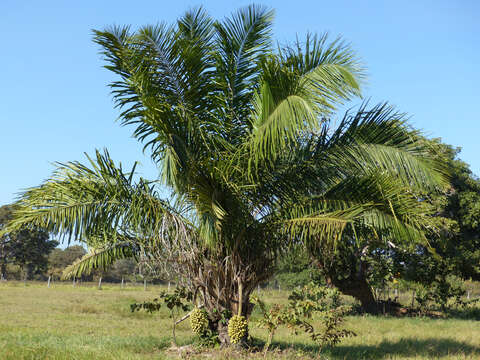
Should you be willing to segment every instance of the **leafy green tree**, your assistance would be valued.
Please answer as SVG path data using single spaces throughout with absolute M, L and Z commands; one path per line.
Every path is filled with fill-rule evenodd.
M 317 282 L 321 282 L 321 275 L 313 263 L 313 260 L 302 244 L 295 245 L 297 246 L 292 246 L 279 257 L 275 274 L 275 280 L 282 289 L 293 289 L 299 286 L 305 286 L 313 281 Z
M 389 250 L 388 245 L 382 237 L 362 238 L 356 238 L 344 235 L 343 241 L 339 242 L 336 247 L 326 246 L 316 253 L 316 264 L 322 277 L 324 277 L 326 283 L 339 289 L 343 294 L 351 296 L 358 300 L 361 304 L 363 311 L 371 313 L 376 313 L 378 309 L 372 286 L 377 285 L 382 283 L 382 275 L 387 281 L 392 275 L 391 271 L 382 272 L 389 255 Z
M 336 128 L 329 122 L 336 105 L 359 94 L 364 70 L 348 45 L 339 39 L 330 42 L 326 36 L 309 35 L 291 46 L 273 46 L 271 34 L 273 12 L 254 5 L 242 9 L 221 21 L 215 21 L 202 9 L 190 10 L 173 25 L 144 26 L 134 33 L 127 27 L 117 27 L 95 32 L 95 42 L 101 46 L 109 70 L 118 77 L 111 85 L 116 104 L 121 110 L 121 123 L 134 127 L 134 136 L 149 150 L 161 173 L 161 184 L 169 188 L 174 198 L 170 201 L 160 199 L 158 183 L 135 178 L 133 169 L 127 172 L 113 162 L 106 151 L 97 154 L 88 167 L 78 162 L 59 164 L 54 176 L 43 184 L 24 192 L 12 229 L 28 223 L 46 227 L 49 231 L 85 241 L 93 250 L 67 271 L 72 276 L 132 255 L 145 256 L 170 265 L 188 287 L 201 298 L 209 317 L 210 327 L 217 330 L 222 344 L 230 341 L 222 314 L 228 313 L 248 317 L 253 307 L 248 298 L 257 285 L 273 276 L 277 256 L 292 243 L 302 243 L 314 254 L 320 243 L 337 241 L 345 229 L 369 229 L 370 233 L 388 230 L 402 239 L 421 239 L 429 219 L 424 208 L 411 194 L 414 189 L 430 189 L 445 183 L 443 164 L 431 159 L 429 146 L 405 122 L 402 116 L 384 104 L 368 109 L 363 105 L 355 114 L 347 114 Z
M 335 285 L 345 294 L 353 296 L 361 302 L 364 309 L 368 311 L 375 311 L 375 301 L 372 286 L 380 287 L 395 276 L 422 284 L 426 287 L 426 293 L 444 308 L 449 297 L 457 297 L 461 293 L 460 284 L 451 281 L 456 276 L 465 279 L 480 280 L 480 181 L 471 172 L 467 164 L 458 159 L 459 149 L 443 143 L 438 139 L 428 140 L 435 149 L 435 154 L 450 168 L 450 185 L 442 192 L 427 192 L 417 196 L 428 205 L 433 216 L 432 221 L 436 230 L 427 232 L 428 243 L 399 244 L 393 239 L 382 241 L 344 239 L 337 247 L 335 251 L 325 251 L 317 257 L 321 269 L 328 282 Z
M 466 163 L 457 158 L 461 149 L 440 143 L 440 139 L 436 139 L 440 144 L 443 149 L 443 153 L 452 168 L 452 173 L 451 188 L 446 200 L 438 205 L 437 208 L 443 218 L 447 218 L 455 223 L 450 224 L 448 233 L 452 235 L 446 237 L 446 242 L 441 249 L 437 244 L 436 249 L 443 257 L 454 263 L 455 273 L 465 279 L 480 280 L 480 180 L 473 174 Z
M 40 274 L 46 270 L 48 262 L 48 255 L 59 243 L 54 240 L 50 240 L 48 232 L 38 227 L 22 227 L 15 231 L 3 233 L 0 238 L 0 263 L 2 276 L 6 277 L 6 264 L 11 263 L 20 266 L 25 280 L 29 279 L 34 274 Z M 12 216 L 14 210 L 14 206 L 5 205 L 0 208 L 0 230 L 6 227 Z
M 55 240 L 50 240 L 48 232 L 47 231 L 38 228 L 34 229 L 26 229 L 18 231 L 14 236 L 15 247 L 14 256 L 14 264 L 19 265 L 22 269 L 24 280 L 31 279 L 32 275 L 37 274 L 41 275 L 47 270 L 48 262 L 48 255 L 59 243 Z
M 427 194 L 425 197 L 431 205 L 435 214 L 436 225 L 441 231 L 437 233 L 430 233 L 428 246 L 417 245 L 407 251 L 399 253 L 396 260 L 406 279 L 425 285 L 425 296 L 435 300 L 445 311 L 447 299 L 452 298 L 459 298 L 464 292 L 461 285 L 461 279 L 467 279 L 480 280 L 480 181 L 470 172 L 469 165 L 457 158 L 461 148 L 455 148 L 449 145 L 442 143 L 440 139 L 433 139 L 432 143 L 440 148 L 439 155 L 451 166 L 451 179 L 450 186 L 445 194 Z
M 13 260 L 13 255 L 14 249 L 13 242 L 11 238 L 4 233 L 0 238 L 0 275 L 2 279 L 7 277 L 7 264 Z M 0 231 L 5 227 L 7 223 L 11 218 L 11 206 L 5 205 L 0 208 Z

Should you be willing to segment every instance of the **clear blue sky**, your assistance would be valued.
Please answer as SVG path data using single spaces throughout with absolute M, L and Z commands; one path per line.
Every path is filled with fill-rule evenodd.
M 156 178 L 157 170 L 148 158 L 142 154 L 140 145 L 130 137 L 132 129 L 122 128 L 115 121 L 119 113 L 114 109 L 107 85 L 112 76 L 103 67 L 97 46 L 91 42 L 91 28 L 100 29 L 113 24 L 130 24 L 134 26 L 162 21 L 172 22 L 189 7 L 203 5 L 214 17 L 221 18 L 240 6 L 247 5 L 250 1 L 196 1 L 51 1 L 1 0 L 0 5 L 0 31 L 2 42 L 0 53 L 0 150 L 1 156 L 0 205 L 12 202 L 21 189 L 39 184 L 51 174 L 53 161 L 85 160 L 83 152 L 93 153 L 94 149 L 108 147 L 113 158 L 129 165 L 138 159 L 143 163 L 139 173 L 148 178 Z M 352 44 L 369 69 L 369 79 L 363 93 L 374 102 L 387 100 L 412 116 L 412 123 L 432 136 L 441 137 L 446 142 L 463 148 L 461 158 L 470 164 L 473 172 L 480 175 L 480 126 L 478 117 L 480 73 L 480 2 L 475 0 L 425 1 L 264 1 L 258 2 L 276 9 L 275 36 L 278 41 L 292 41 L 298 33 L 329 31 L 334 36 L 340 34 Z

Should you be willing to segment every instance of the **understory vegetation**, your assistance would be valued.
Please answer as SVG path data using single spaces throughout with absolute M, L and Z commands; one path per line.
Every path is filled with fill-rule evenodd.
M 0 358 L 7 360 L 31 359 L 173 359 L 181 357 L 190 359 L 263 358 L 263 348 L 268 338 L 268 332 L 257 323 L 263 318 L 260 308 L 255 309 L 250 320 L 250 335 L 253 339 L 251 352 L 247 354 L 242 350 L 211 348 L 190 345 L 197 342 L 188 320 L 178 323 L 176 331 L 178 348 L 172 347 L 170 308 L 163 306 L 158 312 L 150 313 L 142 311 L 131 312 L 130 304 L 150 301 L 167 288 L 152 285 L 145 292 L 142 287 L 128 287 L 121 289 L 119 285 L 106 285 L 100 290 L 92 283 L 74 287 L 70 284 L 55 283 L 50 289 L 43 283 L 10 282 L 0 282 Z M 474 359 L 480 357 L 480 327 L 477 320 L 461 318 L 460 313 L 447 319 L 420 316 L 408 317 L 347 315 L 344 326 L 354 332 L 357 336 L 345 338 L 337 347 L 322 347 L 303 332 L 294 337 L 288 327 L 279 327 L 274 336 L 267 359 L 405 359 L 409 358 L 432 359 Z M 288 291 L 262 290 L 258 296 L 269 307 L 288 304 Z M 480 284 L 471 284 L 476 296 L 480 295 Z M 312 322 L 313 327 L 321 327 L 320 319 L 313 317 Z M 402 294 L 402 299 L 410 299 L 409 294 Z

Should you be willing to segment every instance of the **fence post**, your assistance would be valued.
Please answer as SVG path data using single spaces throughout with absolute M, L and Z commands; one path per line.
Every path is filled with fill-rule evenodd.
M 50 275 L 48 278 L 47 288 L 48 287 L 49 288 L 50 287 L 51 277 Z
M 73 278 L 73 287 L 75 287 L 75 275 Z
M 170 292 L 171 284 L 170 280 L 168 283 L 168 292 Z
M 99 278 L 98 289 L 101 290 L 102 277 Z
M 412 297 L 411 307 L 413 308 L 414 306 L 415 300 L 416 290 L 413 290 Z
M 122 275 L 121 284 L 121 289 L 125 288 L 124 287 L 124 278 Z
M 144 279 L 144 291 L 146 291 L 147 284 L 146 283 L 146 279 Z

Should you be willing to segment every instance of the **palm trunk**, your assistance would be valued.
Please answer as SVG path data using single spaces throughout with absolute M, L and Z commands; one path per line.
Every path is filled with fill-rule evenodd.
M 179 284 L 187 287 L 194 295 L 193 303 L 202 304 L 209 317 L 209 327 L 212 332 L 217 333 L 221 345 L 230 345 L 230 340 L 228 333 L 228 321 L 235 314 L 239 314 L 248 319 L 253 309 L 253 305 L 249 300 L 251 293 L 256 290 L 259 284 L 269 279 L 274 272 L 276 254 L 262 248 L 257 249 L 258 244 L 253 237 L 246 237 L 242 231 L 237 242 L 242 243 L 242 249 L 229 249 L 221 245 L 214 248 L 197 247 L 195 243 L 185 245 L 184 255 L 179 258 L 176 249 L 168 250 L 168 243 L 166 247 L 173 260 L 174 271 L 178 274 Z M 242 290 L 240 300 L 239 283 Z
M 253 311 L 253 304 L 248 301 L 253 288 L 254 290 L 258 284 L 254 283 L 255 284 L 248 284 L 241 286 L 250 290 L 246 291 L 242 289 L 242 294 L 243 302 L 241 302 L 238 296 L 225 297 L 223 296 L 216 298 L 207 294 L 203 297 L 207 299 L 205 309 L 209 315 L 210 319 L 210 329 L 217 333 L 221 346 L 229 346 L 231 343 L 228 333 L 228 321 L 231 316 L 235 314 L 243 316 L 248 319 Z M 217 303 L 222 305 L 219 307 L 211 306 Z M 238 295 L 238 290 L 234 292 Z
M 210 320 L 210 329 L 218 334 L 219 340 L 222 346 L 230 345 L 230 339 L 228 335 L 228 320 L 235 314 L 243 316 L 248 319 L 252 313 L 253 305 L 249 300 L 250 294 L 256 289 L 259 284 L 267 279 L 270 272 L 257 272 L 254 266 L 242 266 L 240 262 L 235 262 L 233 255 L 227 264 L 223 261 L 215 261 L 204 262 L 202 267 L 197 267 L 197 275 L 193 280 L 194 291 L 199 295 Z
M 218 321 L 216 322 L 218 323 L 214 324 L 214 328 L 213 330 L 217 332 L 220 343 L 222 346 L 226 346 L 230 345 L 230 339 L 228 333 L 228 325 L 223 323 L 222 321 Z

